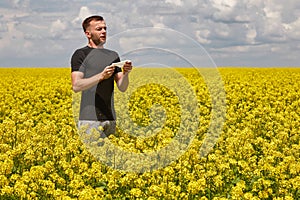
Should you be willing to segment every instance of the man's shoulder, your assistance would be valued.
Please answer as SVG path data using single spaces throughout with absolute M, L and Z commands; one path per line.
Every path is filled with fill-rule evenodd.
M 78 71 L 81 66 L 83 62 L 90 52 L 91 52 L 92 48 L 91 48 L 87 46 L 80 48 L 75 50 L 71 58 L 71 63 L 72 71 Z

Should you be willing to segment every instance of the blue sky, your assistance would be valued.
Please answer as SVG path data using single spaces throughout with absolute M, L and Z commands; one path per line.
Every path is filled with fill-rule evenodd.
M 120 52 L 120 56 L 131 60 L 143 66 L 143 59 L 148 58 L 145 62 L 164 65 L 180 65 L 180 59 L 184 63 L 201 64 L 210 59 L 218 66 L 266 66 L 270 67 L 277 66 L 300 66 L 298 56 L 300 48 L 300 1 L 296 0 L 165 0 L 152 0 L 126 1 L 112 0 L 108 1 L 80 0 L 0 0 L 0 67 L 70 67 L 70 58 L 74 50 L 86 45 L 86 39 L 81 28 L 81 23 L 84 18 L 92 14 L 98 14 L 104 17 L 108 26 L 108 40 L 106 47 Z

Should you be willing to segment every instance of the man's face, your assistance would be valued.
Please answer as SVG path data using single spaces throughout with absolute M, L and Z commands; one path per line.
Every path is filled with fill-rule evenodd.
M 87 28 L 86 33 L 87 37 L 92 40 L 95 45 L 100 46 L 104 44 L 105 44 L 106 40 L 106 25 L 105 21 L 96 21 L 94 20 L 90 22 L 90 26 Z

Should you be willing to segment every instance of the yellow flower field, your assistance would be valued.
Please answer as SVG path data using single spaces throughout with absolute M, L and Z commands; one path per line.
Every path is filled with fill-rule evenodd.
M 189 130 L 197 125 L 186 128 L 190 122 L 186 117 L 196 109 L 200 114 L 196 116 L 200 123 L 190 144 L 180 156 L 165 166 L 149 169 L 140 173 L 123 171 L 99 160 L 92 144 L 88 146 L 84 145 L 82 135 L 76 128 L 76 103 L 71 87 L 69 68 L 38 68 L 10 69 L 0 68 L 1 81 L 0 86 L 1 99 L 0 114 L 0 199 L 145 199 L 149 200 L 160 199 L 211 199 L 215 200 L 236 199 L 266 199 L 285 200 L 300 199 L 300 68 L 219 68 L 226 94 L 226 117 L 222 131 L 212 150 L 205 156 L 200 156 L 199 152 L 202 145 L 211 120 L 212 99 L 204 81 L 196 74 L 194 69 L 178 69 L 196 95 L 196 105 L 194 109 L 188 94 L 182 93 L 185 99 L 179 98 L 177 93 L 160 84 L 154 83 L 139 87 L 128 97 L 128 102 L 120 104 L 122 96 L 117 92 L 115 96 L 117 114 L 128 108 L 128 114 L 133 122 L 121 124 L 116 134 L 105 139 L 132 155 L 138 155 L 160 150 L 169 145 L 180 131 L 189 136 Z M 128 134 L 127 130 L 134 131 L 132 124 L 146 127 L 153 122 L 155 129 Z M 144 163 L 134 162 L 119 163 L 115 157 L 115 164 L 125 165 L 134 169 Z M 175 149 L 181 144 L 177 141 L 173 145 Z M 157 80 L 163 75 L 158 73 Z

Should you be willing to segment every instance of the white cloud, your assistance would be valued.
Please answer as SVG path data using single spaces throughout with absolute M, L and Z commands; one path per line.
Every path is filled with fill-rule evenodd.
M 298 19 L 288 24 L 283 24 L 283 26 L 286 32 L 288 37 L 293 40 L 298 40 L 300 37 L 300 16 Z
M 165 0 L 166 3 L 175 4 L 173 5 L 179 6 L 183 6 L 183 4 L 182 0 Z
M 226 19 L 231 18 L 232 12 L 233 12 L 235 7 L 237 3 L 237 0 L 210 0 L 210 3 L 211 1 L 213 7 L 217 10 L 213 15 L 217 20 L 228 20 Z
M 11 2 L 14 8 L 23 9 L 21 8 L 25 9 L 23 8 L 28 8 L 30 3 L 30 0 L 12 0 Z
M 263 2 L 266 0 L 247 0 L 244 2 L 247 6 L 247 7 L 252 8 L 250 7 L 254 8 L 252 7 L 261 8 L 263 4 Z
M 279 4 L 275 1 L 271 0 L 268 0 L 264 2 L 264 6 L 258 16 L 257 25 L 257 30 L 258 39 L 261 41 L 279 42 L 283 42 L 287 40 L 286 35 L 283 24 L 282 17 L 281 12 L 282 14 L 283 6 L 285 4 Z
M 89 8 L 85 6 L 82 6 L 80 9 L 80 10 L 77 17 L 76 18 L 72 20 L 73 25 L 77 26 L 80 25 L 81 25 L 82 21 L 87 17 L 91 15 L 91 12 Z
M 64 35 L 66 29 L 66 25 L 59 19 L 58 19 L 52 23 L 50 29 L 50 31 L 53 37 L 62 37 L 60 36 Z
M 198 41 L 202 44 L 210 44 L 211 42 L 212 41 L 208 39 L 210 34 L 210 31 L 206 29 L 207 30 L 197 30 L 196 33 L 196 37 Z
M 31 56 L 33 52 L 31 52 L 28 48 L 32 47 L 33 46 L 32 42 L 24 40 L 24 34 L 23 32 L 18 30 L 17 27 L 18 23 L 14 22 L 8 22 L 7 25 L 7 30 L 4 35 L 3 33 L 1 40 L 0 41 L 0 52 L 1 56 L 7 57 L 10 59 L 16 56 L 25 57 Z M 25 49 L 26 51 L 23 50 Z
M 151 24 L 152 22 L 153 27 L 160 28 L 165 28 L 166 27 L 164 23 L 163 22 L 164 17 L 163 16 L 159 16 L 159 17 L 152 19 L 150 19 Z
M 214 37 L 217 39 L 223 39 L 221 40 L 225 39 L 230 36 L 230 34 L 232 30 L 229 26 L 228 24 L 219 24 L 219 25 L 214 27 L 213 31 L 214 33 Z
M 91 13 L 88 7 L 84 6 L 83 5 L 80 9 L 78 18 L 82 20 L 89 16 L 90 14 L 91 16 Z
M 158 46 L 158 45 L 164 48 L 168 47 L 169 43 L 171 42 L 170 37 L 171 33 L 174 37 L 174 32 L 170 33 L 168 29 L 166 29 L 159 27 L 147 27 L 149 28 L 144 28 L 134 29 L 124 32 L 119 35 L 112 38 L 109 40 L 114 40 L 119 41 L 120 46 L 124 52 L 141 48 L 145 48 L 149 47 Z
M 232 11 L 236 4 L 237 4 L 237 0 L 211 0 L 210 2 L 212 3 L 213 7 L 217 8 L 219 11 L 224 12 L 228 12 Z
M 270 7 L 266 6 L 263 10 L 266 17 L 267 18 L 276 20 L 280 20 L 281 19 L 281 15 L 279 9 L 278 11 L 274 10 L 273 11 Z
M 249 44 L 255 44 L 255 40 L 257 35 L 257 33 L 255 29 L 256 28 L 251 28 L 248 26 L 246 26 L 248 30 L 246 36 L 246 42 Z

